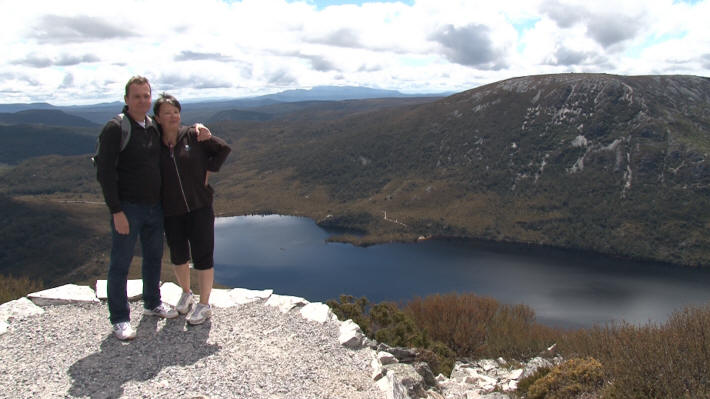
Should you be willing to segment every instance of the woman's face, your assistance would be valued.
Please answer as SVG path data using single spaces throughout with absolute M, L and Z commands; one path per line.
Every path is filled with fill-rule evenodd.
M 163 128 L 164 129 L 175 129 L 180 127 L 181 120 L 180 113 L 179 109 L 173 105 L 168 103 L 165 103 L 160 106 L 158 115 L 156 115 L 156 118 Z

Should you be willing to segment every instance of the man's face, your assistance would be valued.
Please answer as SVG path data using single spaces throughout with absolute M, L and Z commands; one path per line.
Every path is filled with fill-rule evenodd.
M 146 115 L 150 109 L 151 103 L 151 90 L 149 84 L 142 84 L 134 83 L 129 86 L 128 94 L 124 98 L 126 104 L 127 104 L 129 112 L 133 115 Z

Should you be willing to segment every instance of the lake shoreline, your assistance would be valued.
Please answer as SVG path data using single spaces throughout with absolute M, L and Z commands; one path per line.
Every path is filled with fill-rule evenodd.
M 369 231 L 361 229 L 356 229 L 349 226 L 330 223 L 326 226 L 322 223 L 324 219 L 318 219 L 307 215 L 282 213 L 276 212 L 268 214 L 222 214 L 217 217 L 262 216 L 268 216 L 273 215 L 304 218 L 312 221 L 318 226 L 329 232 L 330 236 L 325 241 L 331 243 L 341 243 L 363 248 L 379 245 L 398 243 L 407 244 L 435 241 L 450 242 L 467 245 L 472 247 L 496 252 L 522 255 L 527 254 L 539 256 L 557 253 L 579 256 L 590 256 L 607 258 L 618 261 L 651 264 L 656 266 L 668 268 L 697 269 L 708 269 L 710 266 L 696 265 L 665 261 L 649 257 L 636 257 L 615 253 L 611 253 L 582 248 L 568 247 L 547 244 L 515 241 L 510 241 L 470 236 L 459 236 L 437 235 L 422 236 L 417 234 L 403 232 Z

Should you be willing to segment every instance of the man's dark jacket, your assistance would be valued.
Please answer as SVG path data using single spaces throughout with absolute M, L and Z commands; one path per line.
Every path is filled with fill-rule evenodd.
M 97 179 L 101 185 L 105 201 L 111 212 L 116 213 L 122 211 L 122 202 L 127 202 L 148 205 L 160 204 L 161 186 L 160 159 L 161 143 L 160 134 L 153 122 L 143 127 L 131 119 L 124 108 L 125 117 L 129 118 L 131 122 L 131 136 L 124 150 L 120 152 L 120 143 L 122 134 L 120 125 L 114 120 L 109 121 L 104 127 L 101 133 L 100 142 L 96 164 L 97 170 Z

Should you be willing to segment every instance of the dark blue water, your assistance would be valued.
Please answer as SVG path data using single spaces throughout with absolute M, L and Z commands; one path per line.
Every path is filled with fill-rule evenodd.
M 217 282 L 227 286 L 254 289 L 272 289 L 279 294 L 300 296 L 312 301 L 324 301 L 346 293 L 356 297 L 365 296 L 372 302 L 387 300 L 404 302 L 416 296 L 454 292 L 491 296 L 504 303 L 529 305 L 535 310 L 538 320 L 549 325 L 575 327 L 622 320 L 637 324 L 665 321 L 672 311 L 694 304 L 704 304 L 710 302 L 710 270 L 700 270 L 643 262 L 635 262 L 591 254 L 553 249 L 522 251 L 516 246 L 492 248 L 481 244 L 459 241 L 427 241 L 415 244 L 392 243 L 363 248 L 341 243 L 326 243 L 329 233 L 307 218 L 272 215 L 218 218 L 215 227 L 215 277 Z

